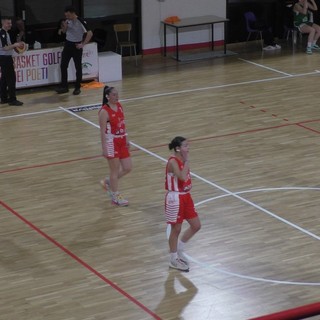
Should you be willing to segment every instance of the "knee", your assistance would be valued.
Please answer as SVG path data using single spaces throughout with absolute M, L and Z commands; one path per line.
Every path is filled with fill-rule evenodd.
M 132 170 L 132 166 L 127 167 L 123 168 L 123 173 L 126 174 L 130 173 Z
M 192 224 L 192 229 L 194 233 L 198 232 L 201 228 L 201 225 L 200 220 L 199 222 L 193 225 Z

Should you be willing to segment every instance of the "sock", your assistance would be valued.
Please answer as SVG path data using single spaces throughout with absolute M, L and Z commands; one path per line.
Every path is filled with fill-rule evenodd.
M 307 45 L 307 47 L 311 48 L 312 45 L 311 42 L 308 42 Z
M 111 196 L 114 197 L 118 197 L 116 196 L 120 193 L 118 191 L 114 192 L 111 191 Z
M 177 252 L 170 252 L 170 259 L 174 261 L 175 260 L 178 258 Z
M 180 240 L 178 240 L 178 249 L 182 251 L 183 251 L 185 246 L 185 242 L 183 242 Z

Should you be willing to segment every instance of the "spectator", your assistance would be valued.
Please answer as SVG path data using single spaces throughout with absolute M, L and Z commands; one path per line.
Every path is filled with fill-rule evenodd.
M 250 22 L 250 26 L 254 29 L 256 29 L 262 32 L 262 36 L 264 43 L 263 50 L 268 51 L 272 50 L 281 49 L 281 46 L 275 42 L 274 37 L 272 33 L 271 28 L 263 19 L 258 19 L 255 21 Z
M 310 20 L 310 15 L 309 10 L 317 11 L 318 9 L 317 5 L 314 0 L 298 0 L 295 4 L 293 8 L 294 16 L 294 26 L 298 28 L 301 33 L 308 33 L 308 41 L 306 51 L 307 54 L 312 54 L 312 50 L 320 50 L 320 48 L 317 44 L 317 40 L 319 39 L 320 35 L 320 26 Z

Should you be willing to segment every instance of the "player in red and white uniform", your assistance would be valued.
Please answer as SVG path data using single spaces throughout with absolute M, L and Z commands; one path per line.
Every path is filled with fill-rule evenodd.
M 167 224 L 171 226 L 169 238 L 170 258 L 169 266 L 182 271 L 189 271 L 189 265 L 188 260 L 183 251 L 185 243 L 188 242 L 193 235 L 200 230 L 201 226 L 200 220 L 194 206 L 194 203 L 190 193 L 192 186 L 189 165 L 189 146 L 186 139 L 178 136 L 173 139 L 169 145 L 169 150 L 174 150 L 174 154 L 168 160 L 166 168 L 166 173 L 165 188 L 167 192 L 165 199 L 165 212 Z M 185 231 L 180 240 L 179 240 L 182 224 L 185 219 L 189 224 L 189 228 Z
M 118 93 L 115 88 L 106 86 L 103 91 L 103 100 L 101 109 L 99 111 L 99 121 L 103 154 L 104 157 L 108 160 L 110 171 L 110 176 L 102 180 L 101 183 L 104 189 L 108 191 L 112 199 L 113 204 L 121 206 L 128 206 L 128 201 L 122 197 L 118 190 L 118 180 L 132 170 L 132 163 L 129 150 L 129 142 L 127 139 L 127 135 L 124 116 L 123 109 L 118 100 Z

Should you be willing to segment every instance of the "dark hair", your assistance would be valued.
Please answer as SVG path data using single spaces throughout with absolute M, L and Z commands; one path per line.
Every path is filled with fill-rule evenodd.
M 12 20 L 14 19 L 10 16 L 1 16 L 1 20 Z
M 178 147 L 181 147 L 182 142 L 186 140 L 187 139 L 181 136 L 178 136 L 176 137 L 170 142 L 168 146 L 170 151 L 171 150 L 174 149 L 176 152 L 176 148 Z
M 66 12 L 75 13 L 76 12 L 75 8 L 72 6 L 66 6 L 64 10 L 65 14 Z
M 113 87 L 105 86 L 103 90 L 103 94 L 102 105 L 106 105 L 108 102 L 108 97 L 107 99 L 106 95 L 109 95 L 112 90 L 115 88 Z

